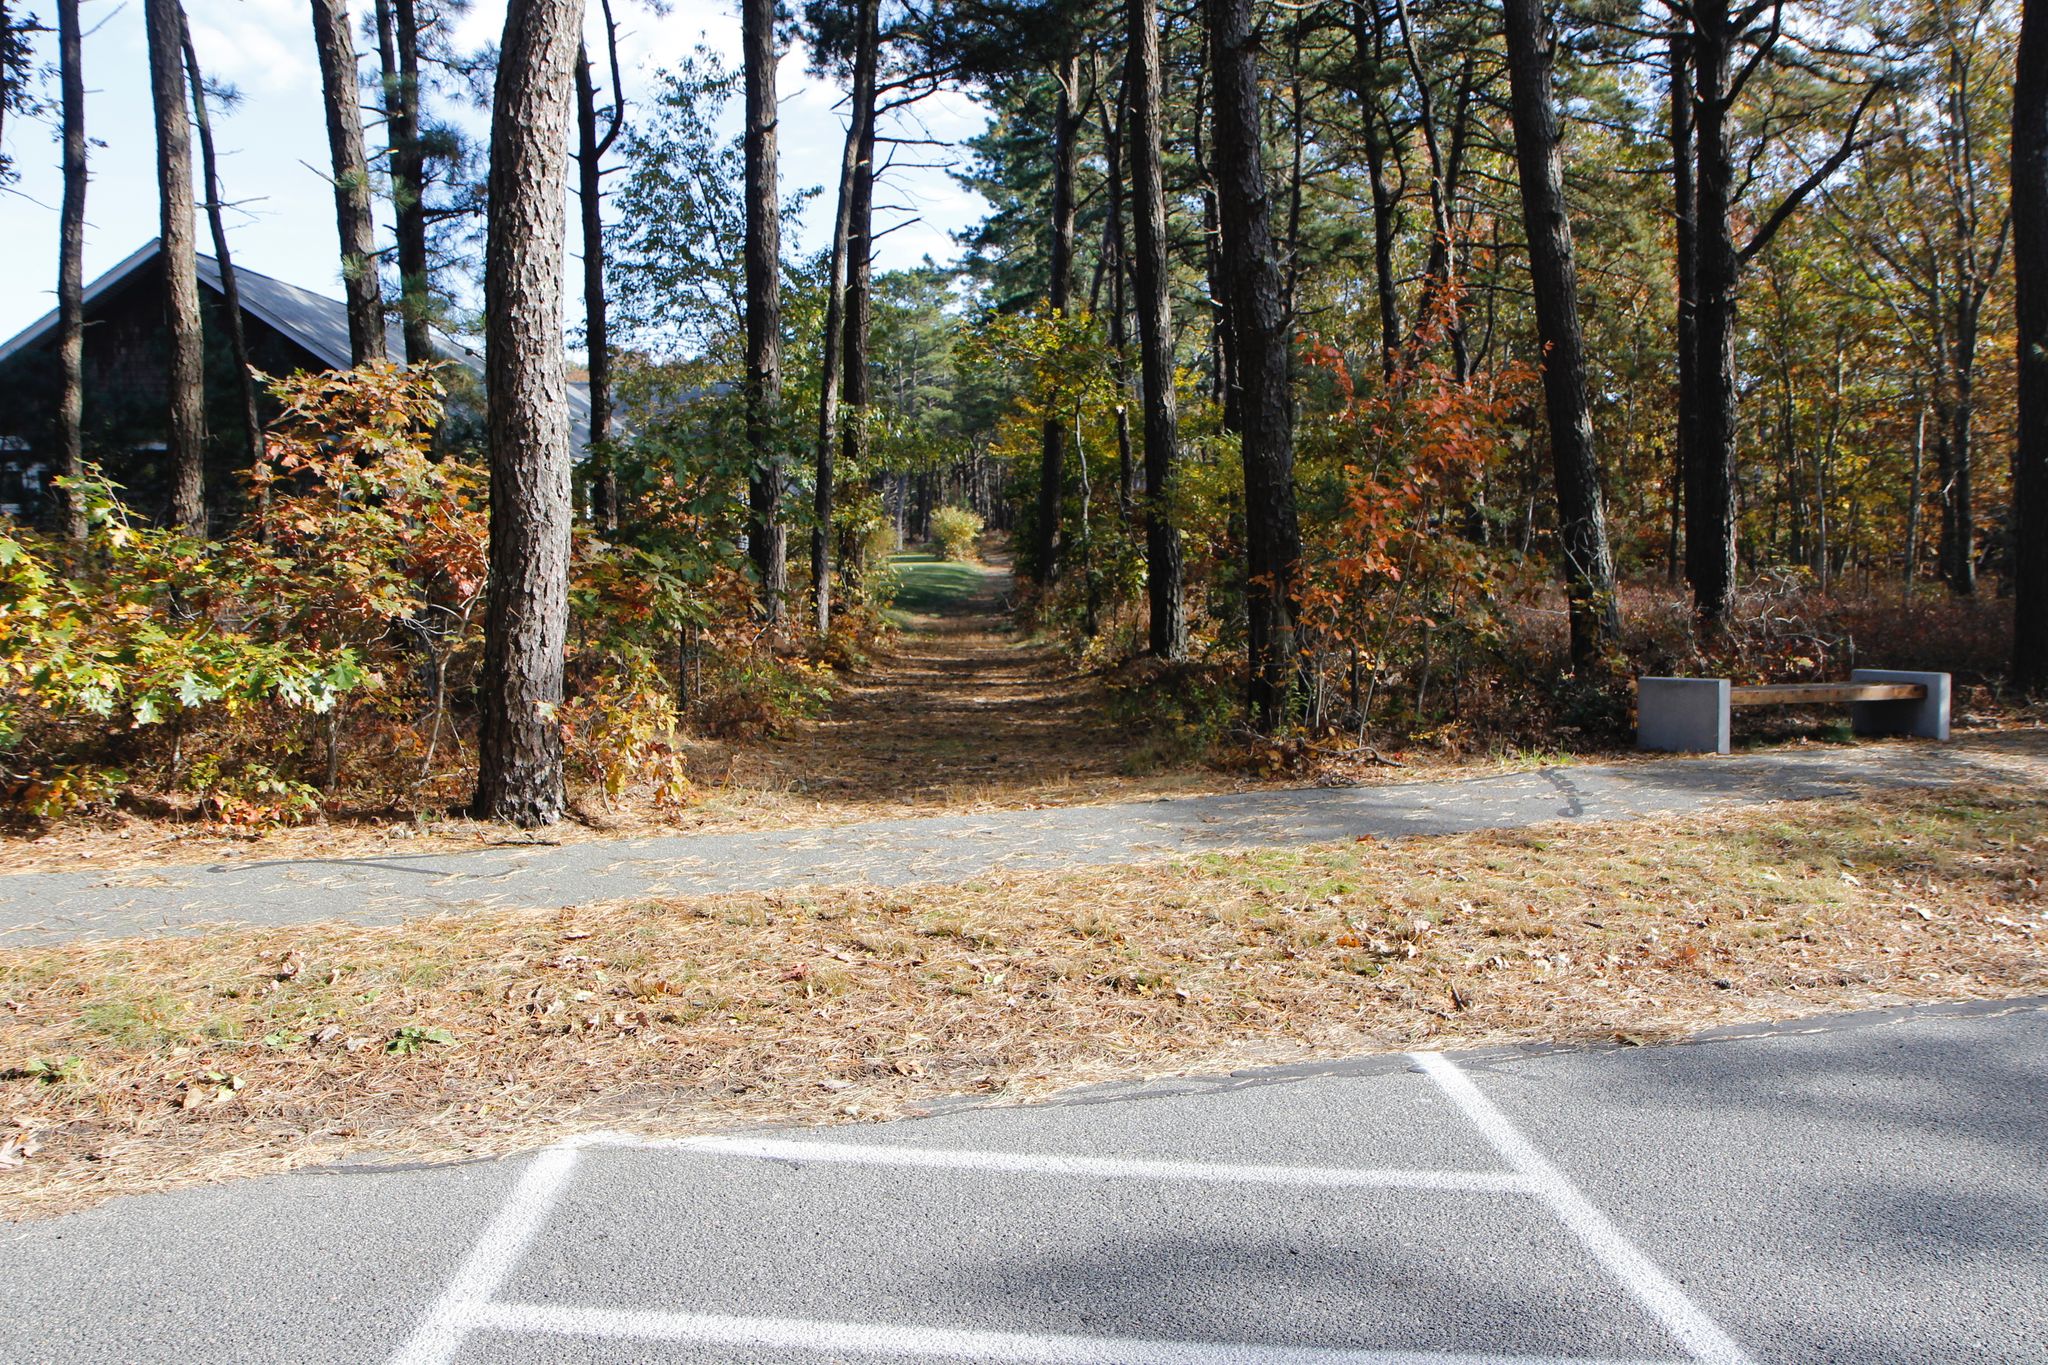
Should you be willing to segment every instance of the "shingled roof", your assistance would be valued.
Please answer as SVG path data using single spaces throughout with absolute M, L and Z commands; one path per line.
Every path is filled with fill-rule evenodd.
M 351 358 L 345 303 L 239 265 L 235 271 L 242 308 L 332 368 L 348 368 Z M 159 252 L 159 240 L 152 239 L 85 287 L 83 301 L 86 309 L 151 262 Z M 0 364 L 53 336 L 58 321 L 54 310 L 0 345 Z M 587 385 L 571 382 L 568 386 L 573 448 L 579 453 L 589 440 L 591 412 Z M 431 336 L 437 354 L 483 377 L 482 353 L 435 328 Z M 201 253 L 196 257 L 198 280 L 216 295 L 223 293 L 218 261 Z M 387 323 L 387 348 L 392 355 L 403 355 L 402 331 L 397 322 Z

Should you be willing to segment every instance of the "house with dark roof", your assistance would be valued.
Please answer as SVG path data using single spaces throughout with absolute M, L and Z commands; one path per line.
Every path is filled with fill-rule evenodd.
M 154 239 L 89 284 L 84 293 L 84 441 L 87 458 L 101 464 L 141 511 L 159 513 L 167 503 L 168 346 L 164 318 L 164 276 L 159 245 Z M 37 523 L 51 510 L 47 490 L 57 420 L 56 312 L 52 312 L 0 345 L 0 515 Z M 351 359 L 344 302 L 240 266 L 235 270 L 251 364 L 267 375 L 347 367 Z M 220 271 L 215 259 L 202 254 L 196 259 L 205 334 L 208 502 L 216 518 L 233 514 L 240 497 L 246 436 L 224 322 Z M 448 436 L 481 439 L 483 356 L 459 340 L 436 330 L 435 350 L 460 368 L 449 379 Z M 589 437 L 590 404 L 585 386 L 569 384 L 573 453 L 580 458 Z M 404 355 L 400 328 L 390 323 L 387 347 L 394 358 Z

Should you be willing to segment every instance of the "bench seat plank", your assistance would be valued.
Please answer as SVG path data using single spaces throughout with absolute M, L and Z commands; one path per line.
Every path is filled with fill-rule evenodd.
M 1886 683 L 1802 683 L 1731 687 L 1728 704 L 1735 708 L 1807 704 L 1842 704 L 1885 701 L 1919 701 L 1928 697 L 1925 685 Z

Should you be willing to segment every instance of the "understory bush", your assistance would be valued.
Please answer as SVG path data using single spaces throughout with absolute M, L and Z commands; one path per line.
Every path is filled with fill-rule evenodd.
M 974 558 L 978 541 L 984 527 L 984 519 L 977 513 L 965 507 L 949 506 L 936 510 L 931 517 L 932 539 L 942 557 L 951 560 L 962 561 Z
M 429 811 L 465 802 L 471 790 L 488 559 L 488 474 L 475 452 L 432 449 L 443 393 L 433 368 L 373 365 L 273 381 L 284 414 L 269 432 L 246 518 L 213 540 L 143 524 L 106 480 L 90 474 L 71 491 L 88 506 L 89 540 L 79 547 L 20 530 L 0 531 L 0 804 L 42 820 L 124 800 L 144 809 L 256 825 L 297 821 L 324 810 Z M 659 804 L 685 800 L 684 727 L 760 729 L 817 709 L 830 686 L 823 666 L 776 654 L 763 638 L 743 557 L 736 548 L 740 512 L 715 468 L 691 477 L 660 447 L 621 459 L 624 531 L 602 537 L 580 527 L 573 542 L 571 630 L 561 719 L 571 784 L 606 803 L 636 791 Z

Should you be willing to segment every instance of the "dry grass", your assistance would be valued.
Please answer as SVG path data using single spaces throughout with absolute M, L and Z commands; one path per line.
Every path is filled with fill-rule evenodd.
M 427 1158 L 502 1152 L 596 1125 L 685 1133 L 734 1125 L 886 1118 L 951 1093 L 1019 1101 L 1076 1083 L 1452 1042 L 1654 1040 L 1712 1025 L 1911 1000 L 2020 994 L 2048 988 L 2040 882 L 2048 855 L 2048 794 L 2020 788 L 1892 796 L 1602 827 L 1582 826 L 1203 858 L 1078 875 L 1001 877 L 959 887 L 755 895 L 430 919 L 395 927 L 317 926 L 0 952 L 0 1164 L 2 1192 L 15 1215 L 57 1212 L 113 1195 L 377 1153 Z

